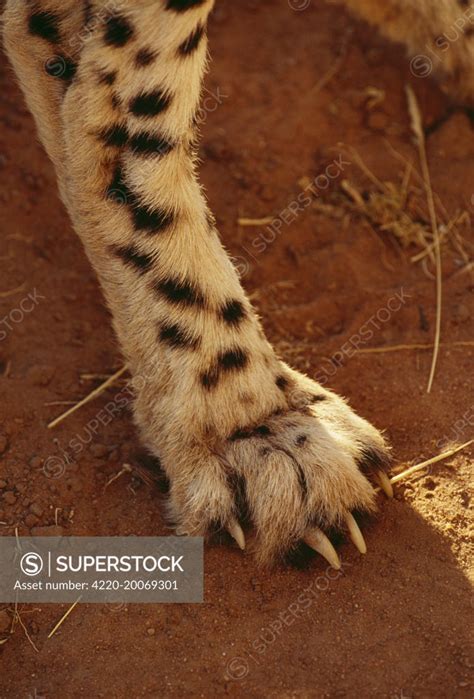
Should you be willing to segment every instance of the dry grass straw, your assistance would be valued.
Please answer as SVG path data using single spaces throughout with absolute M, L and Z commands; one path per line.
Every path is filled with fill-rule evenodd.
M 413 466 L 390 478 L 391 484 L 396 483 L 405 478 L 415 473 L 420 471 L 429 466 L 452 456 L 474 443 L 474 438 L 463 444 L 452 448 L 438 455 Z
M 364 348 L 365 349 L 356 349 L 354 354 L 362 355 L 402 351 L 408 350 L 427 349 L 433 349 L 434 345 L 433 343 L 416 343 L 412 344 L 404 344 L 388 346 Z M 474 347 L 474 341 L 457 341 L 450 343 L 440 343 L 440 346 L 454 348 Z
M 389 145 L 393 155 L 403 162 L 404 169 L 399 182 L 382 181 L 373 174 L 355 148 L 346 146 L 348 156 L 374 186 L 369 191 L 360 189 L 355 183 L 345 179 L 341 181 L 340 189 L 330 193 L 322 200 L 316 200 L 313 206 L 325 214 L 341 220 L 345 215 L 360 216 L 376 231 L 392 234 L 404 250 L 414 246 L 419 249 L 409 258 L 412 263 L 422 263 L 423 270 L 431 277 L 424 264 L 428 260 L 435 266 L 435 241 L 429 219 L 429 214 L 423 201 L 423 189 L 414 182 L 423 185 L 423 180 L 411 162 L 406 160 Z M 474 245 L 461 234 L 461 229 L 471 230 L 471 219 L 467 211 L 457 212 L 450 218 L 441 203 L 433 193 L 438 220 L 442 222 L 438 225 L 439 243 L 445 245 L 449 244 L 460 257 L 465 265 L 464 269 L 472 264 L 469 252 L 474 251 Z
M 421 167 L 427 200 L 434 243 L 433 244 L 435 257 L 436 277 L 436 313 L 435 336 L 431 367 L 427 388 L 427 392 L 430 393 L 434 378 L 439 351 L 441 331 L 442 301 L 442 282 L 441 249 L 437 219 L 426 150 L 426 145 L 421 115 L 416 97 L 411 86 L 407 85 L 406 90 L 412 129 L 418 148 Z
M 273 215 L 261 218 L 250 218 L 242 217 L 238 218 L 238 225 L 244 227 L 251 227 L 255 226 L 255 227 L 268 225 L 272 223 L 274 219 Z
M 8 298 L 16 294 L 26 290 L 26 282 L 23 282 L 21 285 L 8 291 L 6 291 L 0 292 L 0 298 Z
M 70 409 L 63 413 L 48 424 L 48 430 L 56 426 L 70 415 L 86 404 L 93 400 L 106 390 L 111 385 L 123 375 L 128 369 L 127 365 L 126 365 L 112 375 L 108 377 L 106 381 L 105 381 L 86 396 L 79 402 L 74 404 Z
M 67 618 L 72 612 L 82 598 L 82 594 L 69 608 L 56 624 L 48 635 L 47 639 L 50 639 L 57 631 Z
M 414 247 L 419 249 L 410 258 L 410 262 L 421 263 L 424 273 L 432 279 L 426 263 L 436 264 L 435 254 L 436 240 L 434 236 L 429 209 L 425 202 L 425 186 L 423 177 L 413 164 L 397 151 L 389 141 L 385 141 L 391 155 L 403 165 L 403 171 L 398 182 L 382 181 L 372 172 L 354 147 L 341 144 L 351 160 L 373 186 L 369 189 L 361 190 L 355 183 L 345 179 L 341 181 L 340 188 L 315 201 L 312 205 L 322 213 L 340 220 L 347 216 L 360 216 L 371 228 L 382 233 L 391 233 L 403 249 Z M 471 229 L 471 219 L 468 211 L 457 211 L 450 217 L 438 196 L 432 191 L 432 200 L 438 223 L 438 237 L 440 245 L 449 245 L 461 259 L 464 265 L 460 271 L 471 271 L 474 242 L 463 235 L 464 230 L 469 236 Z
M 18 622 L 22 628 L 27 639 L 36 652 L 39 653 L 39 650 L 32 639 L 31 638 L 25 625 L 21 617 L 21 616 L 17 610 L 15 610 L 15 614 Z
M 128 464 L 123 464 L 122 469 L 110 478 L 104 486 L 103 490 L 105 491 L 111 484 L 117 480 L 123 475 L 126 473 L 132 473 L 133 471 L 132 467 Z

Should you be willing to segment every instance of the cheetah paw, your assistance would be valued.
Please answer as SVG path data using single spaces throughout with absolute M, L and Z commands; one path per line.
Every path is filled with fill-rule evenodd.
M 274 412 L 256 424 L 239 427 L 225 440 L 209 441 L 205 444 L 197 440 L 191 445 L 175 444 L 174 458 L 182 463 L 171 478 L 170 509 L 179 526 L 176 533 L 202 535 L 216 527 L 226 529 L 242 550 L 246 547 L 243 522 L 251 522 L 255 531 L 255 553 L 260 562 L 268 562 L 291 551 L 302 541 L 320 554 L 335 568 L 341 567 L 339 557 L 325 532 L 335 528 L 345 530 L 360 553 L 366 553 L 366 543 L 352 512 L 375 510 L 375 492 L 371 481 L 381 487 L 389 498 L 393 493 L 387 470 L 390 460 L 389 449 L 381 433 L 365 420 L 356 415 L 344 400 L 306 377 L 286 368 L 287 379 L 280 385 L 286 397 L 286 408 Z

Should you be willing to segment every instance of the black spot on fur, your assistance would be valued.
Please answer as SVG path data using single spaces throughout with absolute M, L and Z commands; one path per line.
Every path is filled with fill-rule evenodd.
M 174 215 L 170 212 L 158 208 L 152 209 L 146 206 L 138 204 L 135 197 L 131 205 L 131 211 L 135 228 L 140 231 L 144 231 L 155 234 L 164 230 L 170 226 L 174 219 Z
M 124 180 L 122 171 L 119 165 L 115 170 L 112 180 L 106 190 L 106 198 L 118 204 L 125 204 L 134 201 L 134 198 L 130 190 Z
M 243 304 L 237 300 L 231 300 L 222 307 L 219 312 L 223 320 L 230 325 L 238 325 L 242 321 L 246 314 Z
M 169 324 L 163 323 L 158 334 L 161 341 L 166 343 L 172 347 L 177 348 L 196 349 L 200 343 L 199 339 L 193 336 L 188 332 L 176 324 Z
M 151 256 L 146 254 L 141 253 L 135 248 L 131 246 L 122 247 L 114 246 L 112 248 L 113 253 L 121 259 L 127 264 L 142 274 L 146 272 L 151 267 L 153 260 Z
M 138 154 L 149 155 L 153 155 L 157 154 L 161 155 L 165 155 L 171 151 L 174 147 L 173 143 L 163 137 L 157 136 L 145 132 L 141 132 L 131 137 L 129 143 L 130 146 L 133 151 Z
M 122 47 L 132 38 L 134 31 L 129 21 L 124 17 L 120 15 L 112 15 L 107 20 L 105 29 L 104 40 L 107 45 L 117 47 Z
M 151 117 L 155 116 L 167 109 L 170 103 L 170 97 L 160 90 L 158 89 L 152 92 L 142 93 L 131 100 L 129 108 L 132 114 L 136 116 Z
M 241 348 L 235 348 L 237 349 L 230 350 L 219 355 L 218 362 L 219 365 L 223 370 L 228 371 L 244 368 L 248 362 L 248 356 Z
M 327 396 L 325 395 L 321 395 L 315 394 L 310 397 L 310 402 L 313 403 L 320 402 L 326 400 Z
M 248 363 L 248 356 L 241 348 L 236 348 L 222 353 L 218 356 L 213 366 L 208 371 L 201 374 L 201 383 L 205 388 L 210 389 L 214 387 L 218 384 L 220 377 L 222 373 L 228 373 L 244 369 Z
M 119 204 L 128 204 L 135 229 L 139 231 L 145 231 L 152 234 L 158 233 L 164 230 L 170 226 L 174 219 L 174 214 L 158 208 L 152 209 L 141 204 L 136 194 L 132 191 L 124 180 L 123 173 L 120 166 L 116 168 L 112 181 L 106 191 L 107 198 Z
M 261 425 L 256 428 L 255 427 L 254 433 L 255 435 L 260 437 L 267 436 L 271 436 L 272 433 L 270 429 L 267 425 Z
M 166 7 L 167 10 L 171 10 L 177 12 L 183 12 L 200 6 L 204 4 L 207 0 L 168 0 Z
M 195 51 L 199 47 L 200 42 L 204 35 L 204 27 L 200 24 L 191 35 L 180 45 L 178 49 L 178 53 L 183 56 L 189 55 Z
M 155 290 L 164 295 L 168 301 L 177 305 L 186 306 L 194 306 L 203 307 L 205 303 L 204 297 L 200 291 L 191 283 L 185 280 L 181 280 L 177 278 L 170 277 L 159 281 L 155 284 Z
M 287 378 L 281 375 L 277 377 L 275 382 L 277 387 L 282 390 L 283 390 L 288 387 L 289 383 Z
M 234 441 L 242 439 L 248 439 L 252 437 L 262 437 L 271 436 L 271 431 L 269 427 L 265 425 L 261 425 L 256 428 L 252 429 L 246 429 L 240 428 L 235 431 L 229 438 L 230 441 Z
M 121 101 L 119 96 L 118 95 L 114 93 L 111 97 L 111 104 L 114 109 L 118 109 L 121 105 Z
M 201 383 L 203 387 L 209 390 L 215 387 L 219 380 L 219 375 L 218 368 L 213 367 L 207 371 L 201 374 L 200 379 Z
M 29 32 L 32 35 L 40 37 L 52 43 L 57 43 L 60 41 L 59 22 L 59 18 L 55 13 L 45 11 L 43 12 L 34 12 L 29 18 L 28 26 Z
M 252 437 L 252 432 L 249 430 L 242 429 L 238 429 L 229 437 L 229 441 L 235 441 L 243 439 L 248 439 Z
M 103 71 L 99 71 L 98 76 L 98 80 L 99 84 L 109 85 L 110 86 L 114 84 L 116 80 L 117 76 L 117 71 Z
M 125 126 L 117 124 L 104 129 L 100 132 L 100 137 L 107 145 L 111 146 L 122 147 L 127 143 L 128 139 L 128 132 Z
M 61 79 L 67 82 L 72 81 L 76 74 L 77 70 L 77 66 L 72 60 L 65 58 L 65 67 L 63 75 L 62 74 Z
M 151 64 L 157 57 L 157 53 L 151 49 L 144 48 L 137 52 L 135 59 L 135 65 L 138 67 L 145 67 Z
M 307 441 L 308 437 L 306 436 L 308 435 L 302 434 L 296 438 L 296 443 L 299 447 L 300 446 L 304 445 Z
M 62 55 L 57 55 L 47 60 L 45 64 L 45 72 L 52 77 L 56 78 L 65 82 L 70 82 L 76 74 L 77 68 L 76 64 L 68 58 Z

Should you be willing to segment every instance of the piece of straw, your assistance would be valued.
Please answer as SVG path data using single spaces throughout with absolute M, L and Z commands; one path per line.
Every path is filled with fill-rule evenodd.
M 416 472 L 421 470 L 430 465 L 450 457 L 474 443 L 474 439 L 472 439 L 467 442 L 457 447 L 451 449 L 425 461 L 413 466 L 398 474 L 389 479 L 392 484 L 393 484 L 409 476 Z
M 441 251 L 440 240 L 430 174 L 428 164 L 426 150 L 426 145 L 419 106 L 414 92 L 410 85 L 406 85 L 406 89 L 408 105 L 408 109 L 410 116 L 412 129 L 418 146 L 420 162 L 427 200 L 430 217 L 434 243 L 436 274 L 436 315 L 435 336 L 432 360 L 427 389 L 427 393 L 431 392 L 438 357 L 441 331 L 442 299 L 442 284 Z
M 238 219 L 238 225 L 243 227 L 254 226 L 262 226 L 271 224 L 274 219 L 273 215 L 261 218 L 247 218 L 243 217 Z
M 20 615 L 18 611 L 15 612 L 18 621 L 22 628 L 25 634 L 27 639 L 37 653 L 39 653 L 39 650 L 31 638 L 25 625 L 22 620 Z
M 124 374 L 128 367 L 126 365 L 116 372 L 84 398 L 68 410 L 56 418 L 48 424 L 48 430 L 56 426 L 70 415 L 86 404 L 94 399 L 103 392 L 121 376 Z
M 8 291 L 0 292 L 0 298 L 7 298 L 26 289 L 26 282 L 23 282 L 21 285 Z
M 432 349 L 434 345 L 431 343 L 421 343 L 417 344 L 409 344 L 391 345 L 379 347 L 373 347 L 355 350 L 355 354 L 370 354 L 391 352 L 398 351 L 418 349 Z M 457 341 L 450 343 L 440 343 L 440 346 L 445 347 L 474 347 L 474 341 Z
M 123 465 L 122 469 L 108 480 L 104 487 L 104 491 L 114 482 L 126 473 L 132 473 L 133 471 L 132 467 L 128 464 L 123 464 Z
M 66 612 L 61 618 L 51 631 L 48 636 L 47 638 L 50 639 L 56 632 L 66 619 L 71 613 L 79 602 L 82 597 L 82 594 Z

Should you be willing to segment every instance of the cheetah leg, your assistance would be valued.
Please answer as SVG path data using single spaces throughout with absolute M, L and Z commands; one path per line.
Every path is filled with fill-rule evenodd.
M 350 511 L 374 509 L 374 492 L 369 479 L 388 467 L 388 451 L 381 433 L 347 407 L 346 402 L 280 361 L 265 337 L 233 267 L 222 246 L 196 176 L 194 161 L 195 123 L 207 53 L 206 24 L 213 0 L 126 1 L 95 30 L 81 49 L 76 74 L 61 103 L 60 119 L 64 146 L 65 187 L 73 223 L 96 270 L 113 315 L 115 328 L 131 370 L 136 391 L 135 418 L 147 447 L 160 458 L 170 480 L 170 512 L 180 533 L 204 534 L 215 526 L 227 528 L 241 549 L 246 544 L 240 520 L 244 508 L 255 525 L 258 559 L 269 560 L 304 540 L 337 567 L 340 561 L 324 533 L 325 527 L 343 526 L 361 553 L 366 549 Z M 96 2 L 93 11 L 104 5 Z
M 422 78 L 434 73 L 439 77 L 442 86 L 461 102 L 474 103 L 474 3 L 468 0 L 343 0 L 345 4 L 369 22 L 377 26 L 384 35 L 391 39 L 406 44 L 412 57 L 411 70 L 416 77 Z

